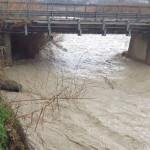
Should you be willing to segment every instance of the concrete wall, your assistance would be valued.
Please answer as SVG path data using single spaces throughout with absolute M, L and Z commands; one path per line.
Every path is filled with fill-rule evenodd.
M 11 65 L 12 63 L 12 58 L 11 47 L 11 43 L 10 34 L 8 34 L 0 33 L 0 47 L 1 45 L 0 54 L 0 59 L 3 59 L 7 65 Z
M 144 62 L 148 64 L 150 64 L 150 35 L 133 35 L 132 34 L 130 43 L 129 47 L 128 56 L 129 57 L 136 60 Z

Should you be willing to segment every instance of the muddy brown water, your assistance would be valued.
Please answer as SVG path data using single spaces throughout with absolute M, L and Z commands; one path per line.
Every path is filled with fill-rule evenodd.
M 60 111 L 55 111 L 53 115 L 47 109 L 45 116 L 43 125 L 39 125 L 35 131 L 36 120 L 32 120 L 35 122 L 31 125 L 30 117 L 21 120 L 24 128 L 31 143 L 36 150 L 150 150 L 150 67 L 144 64 L 122 57 L 121 53 L 128 49 L 130 38 L 122 35 L 111 35 L 104 37 L 97 35 L 84 35 L 80 37 L 76 35 L 59 35 L 54 39 L 59 43 L 60 47 L 49 43 L 34 60 L 23 60 L 15 62 L 13 66 L 7 70 L 8 79 L 9 78 L 19 82 L 23 85 L 23 93 L 15 93 L 3 92 L 9 101 L 34 99 L 51 97 L 58 83 L 58 80 L 63 80 L 64 83 L 75 79 L 80 84 L 84 83 L 86 90 L 82 99 L 74 100 L 60 102 Z M 37 104 L 37 102 L 25 103 L 20 102 L 18 116 L 31 112 L 43 104 Z M 14 104 L 13 107 L 18 109 L 18 104 Z M 37 113 L 34 118 L 38 117 Z M 74 84 L 73 82 L 69 82 L 70 84 Z

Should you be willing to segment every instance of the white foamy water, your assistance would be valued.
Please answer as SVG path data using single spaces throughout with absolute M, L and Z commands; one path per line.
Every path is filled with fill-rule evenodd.
M 57 51 L 55 51 L 56 65 L 59 65 L 61 69 L 62 68 L 73 73 L 78 73 L 78 75 L 87 76 L 93 76 L 99 75 L 100 71 L 103 74 L 109 74 L 111 71 L 125 69 L 124 65 L 123 65 L 119 63 L 123 63 L 119 60 L 118 62 L 118 59 L 122 59 L 121 57 L 121 53 L 128 50 L 129 45 L 130 37 L 129 37 L 122 35 L 110 35 L 103 37 L 100 35 L 85 35 L 81 36 L 73 35 L 62 35 L 55 38 L 56 42 L 58 39 L 60 45 L 68 51 L 66 52 L 53 48 Z
M 49 98 L 52 94 L 56 94 L 52 91 L 56 88 L 58 78 L 63 77 L 64 84 L 75 76 L 78 78 L 78 82 L 80 83 L 84 82 L 86 86 L 85 99 L 72 100 L 68 102 L 64 101 L 60 101 L 60 111 L 59 115 L 56 113 L 52 114 L 57 118 L 52 119 L 52 115 L 49 111 L 45 112 L 44 124 L 43 126 L 39 126 L 35 132 L 35 124 L 30 125 L 30 117 L 25 120 L 21 120 L 24 128 L 28 127 L 27 134 L 30 141 L 36 150 L 150 150 L 150 87 L 150 67 L 144 64 L 122 57 L 121 53 L 127 50 L 130 38 L 122 35 L 109 35 L 105 37 L 98 35 L 84 35 L 80 37 L 73 35 L 61 35 L 55 38 L 63 48 L 66 52 L 52 44 L 48 44 L 47 46 L 35 60 L 21 61 L 14 63 L 14 66 L 8 69 L 8 78 L 18 81 L 23 85 L 23 93 L 4 93 L 7 98 L 11 101 L 38 98 L 44 97 Z M 38 108 L 36 103 L 32 102 L 32 105 L 28 103 L 20 103 L 18 115 L 22 115 L 31 112 L 36 108 Z M 16 104 L 13 108 L 17 108 Z

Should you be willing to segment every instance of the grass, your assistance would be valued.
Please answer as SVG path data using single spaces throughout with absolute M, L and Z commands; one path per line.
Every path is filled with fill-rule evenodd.
M 0 150 L 10 149 L 13 150 L 28 150 L 30 149 L 25 135 L 18 119 L 16 119 L 16 115 L 9 104 L 6 103 L 4 99 L 0 96 Z
M 11 118 L 12 114 L 10 116 L 10 112 L 7 110 L 9 109 L 8 105 L 5 104 L 3 99 L 0 97 L 0 150 L 4 150 L 6 146 L 7 142 L 8 139 L 5 125 L 8 124 L 12 123 L 11 122 Z
M 0 150 L 30 150 L 29 145 L 27 141 L 26 136 L 24 133 L 23 129 L 19 121 L 19 120 L 16 119 L 16 114 L 8 103 L 7 104 L 5 100 L 0 94 Z M 2 64 L 4 63 L 0 63 L 0 88 L 2 88 L 3 83 L 5 83 L 7 87 L 9 84 L 13 84 L 15 82 L 10 82 L 8 83 L 5 79 L 5 65 Z M 3 62 L 4 61 L 1 57 L 1 61 Z M 0 50 L 2 50 L 1 47 L 3 46 L 0 46 Z M 2 44 L 1 42 L 0 44 Z M 15 85 L 16 87 L 16 84 Z
M 5 120 L 9 119 L 7 118 L 8 116 L 9 115 L 5 112 L 4 107 L 2 104 L 0 107 L 0 150 L 4 150 L 4 149 L 6 145 L 7 139 L 8 139 L 5 126 L 4 125 Z

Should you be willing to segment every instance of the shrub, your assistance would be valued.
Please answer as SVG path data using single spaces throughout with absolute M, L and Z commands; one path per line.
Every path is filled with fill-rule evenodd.
M 10 122 L 10 117 L 6 111 L 5 110 L 5 104 L 4 106 L 1 102 L 0 104 L 0 150 L 4 150 L 5 144 L 6 146 L 7 139 L 7 135 L 5 125 L 6 123 Z

